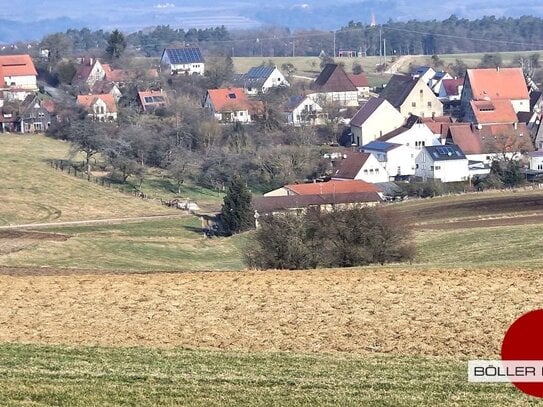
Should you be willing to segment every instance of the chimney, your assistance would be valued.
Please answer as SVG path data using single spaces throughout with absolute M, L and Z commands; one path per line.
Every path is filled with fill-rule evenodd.
M 498 73 L 500 71 L 500 67 L 498 66 L 496 68 Z

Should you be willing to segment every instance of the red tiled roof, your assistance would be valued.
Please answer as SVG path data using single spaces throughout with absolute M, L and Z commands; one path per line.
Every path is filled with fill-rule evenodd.
M 450 96 L 459 96 L 459 87 L 461 87 L 462 86 L 464 82 L 464 78 L 459 78 L 457 79 L 444 79 L 442 82 L 443 86 L 445 89 L 447 95 Z
M 352 74 L 348 74 L 348 76 L 351 81 L 357 88 L 360 87 L 369 87 L 369 83 L 367 78 L 365 75 L 361 74 L 356 74 L 358 75 Z
M 523 73 L 521 68 L 502 68 L 498 69 L 468 69 L 467 73 L 472 89 L 473 99 L 478 100 L 511 99 L 509 100 L 529 99 L 528 90 Z
M 55 101 L 51 99 L 46 99 L 48 100 L 43 100 L 41 103 L 41 107 L 48 111 L 50 113 L 54 113 L 56 110 L 56 105 Z
M 243 88 L 224 88 L 222 89 L 214 89 L 208 90 L 208 95 L 216 112 L 236 111 L 245 110 L 251 110 L 254 108 L 253 103 L 250 102 L 245 93 Z
M 483 100 L 469 102 L 474 113 L 476 123 L 484 124 L 505 123 L 514 123 L 518 121 L 517 115 L 510 100 L 505 100 L 498 99 L 489 101 Z
M 116 104 L 113 95 L 109 94 L 101 94 L 79 95 L 77 97 L 77 103 L 87 108 L 91 108 L 96 101 L 96 100 L 101 99 L 106 105 L 108 112 L 116 112 L 117 110 Z
M 10 76 L 37 76 L 37 72 L 34 65 L 32 60 L 28 54 L 23 55 L 4 55 L 0 56 L 0 65 L 2 68 L 2 78 Z
M 458 123 L 450 126 L 449 130 L 448 139 L 459 146 L 465 154 L 501 153 L 509 151 L 513 152 L 534 150 L 530 137 L 529 131 L 527 127 L 524 123 L 515 124 L 498 124 L 481 126 L 480 130 L 469 123 Z
M 295 194 L 298 195 L 311 195 L 336 194 L 366 192 L 379 192 L 378 188 L 372 184 L 359 180 L 330 180 L 332 181 L 314 183 L 298 184 L 286 185 L 285 187 Z

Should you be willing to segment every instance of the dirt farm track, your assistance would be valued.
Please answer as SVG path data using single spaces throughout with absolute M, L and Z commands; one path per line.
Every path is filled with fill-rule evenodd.
M 517 270 L 385 270 L 357 269 L 302 272 L 232 272 L 160 274 L 88 274 L 44 275 L 37 270 L 5 269 L 19 275 L 0 275 L 0 342 L 88 345 L 184 347 L 253 351 L 348 352 L 358 354 L 382 353 L 407 355 L 468 356 L 492 357 L 498 355 L 501 338 L 510 322 L 526 311 L 543 307 L 543 280 L 541 272 Z

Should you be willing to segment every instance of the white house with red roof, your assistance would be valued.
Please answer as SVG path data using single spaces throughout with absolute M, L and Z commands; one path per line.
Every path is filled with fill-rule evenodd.
M 30 56 L 27 54 L 23 55 L 0 55 L 0 91 L 2 91 L 6 100 L 12 99 L 23 100 L 30 94 L 38 91 L 37 80 L 37 72 Z
M 85 108 L 93 119 L 94 120 L 104 122 L 113 121 L 117 120 L 117 107 L 113 95 L 109 94 L 92 94 L 88 95 L 77 95 L 77 103 Z
M 229 123 L 233 122 L 248 123 L 252 122 L 252 116 L 257 115 L 263 112 L 263 107 L 262 102 L 249 100 L 243 88 L 223 88 L 221 89 L 214 89 L 208 90 L 204 102 L 204 108 L 208 110 L 215 118 L 221 122 Z

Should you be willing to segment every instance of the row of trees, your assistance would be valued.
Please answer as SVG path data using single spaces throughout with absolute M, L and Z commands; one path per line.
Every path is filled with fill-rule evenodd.
M 303 30 L 294 32 L 285 27 L 269 27 L 231 32 L 223 26 L 203 29 L 191 29 L 187 30 L 161 25 L 150 31 L 140 31 L 126 35 L 126 44 L 140 55 L 157 57 L 165 47 L 179 45 L 186 43 L 197 44 L 210 54 L 226 56 L 316 56 L 322 51 L 329 55 L 341 48 L 359 51 L 364 55 L 380 55 L 384 52 L 382 40 L 386 41 L 388 55 L 423 54 L 429 55 L 440 54 L 482 52 L 488 53 L 536 49 L 543 35 L 543 20 L 537 17 L 525 16 L 517 18 L 505 18 L 486 17 L 475 20 L 461 19 L 453 15 L 442 21 L 419 21 L 415 20 L 404 22 L 390 21 L 379 26 L 373 26 L 352 21 L 334 32 L 319 30 Z M 92 31 L 87 28 L 79 30 L 72 29 L 44 37 L 41 47 L 53 47 L 67 55 L 105 48 L 112 33 L 101 30 Z

